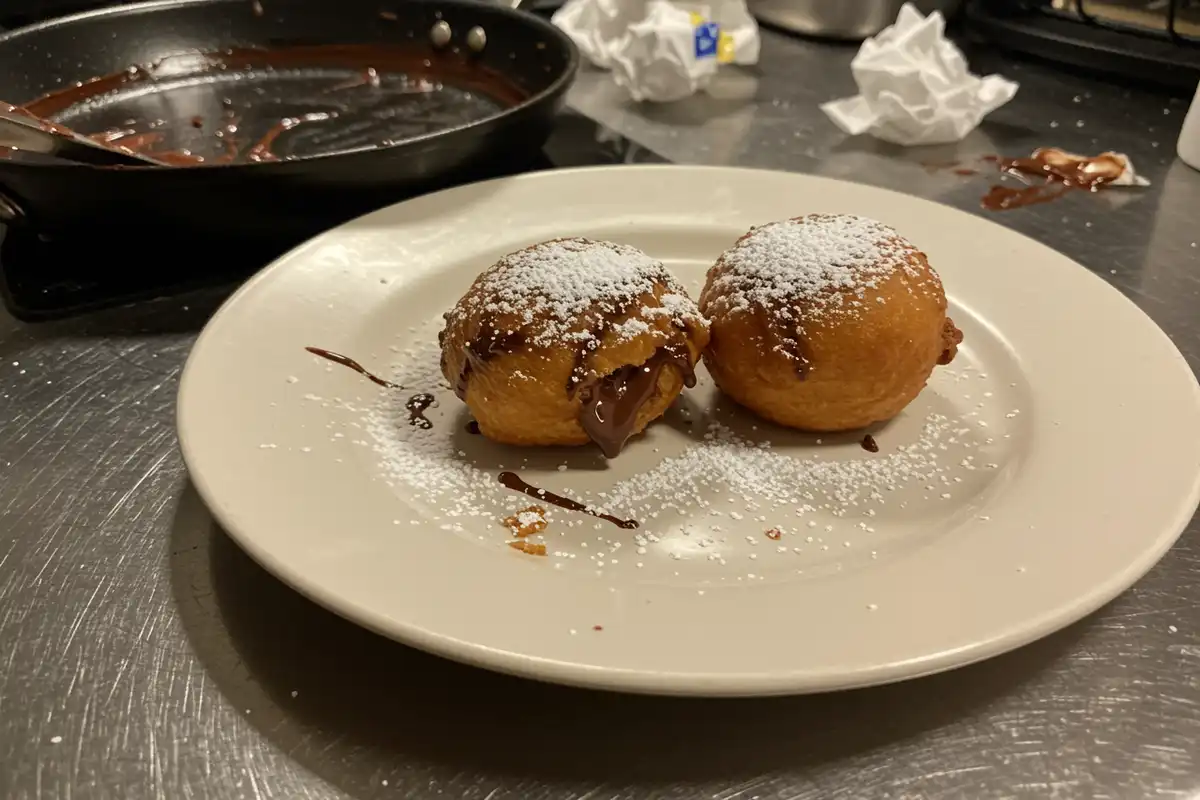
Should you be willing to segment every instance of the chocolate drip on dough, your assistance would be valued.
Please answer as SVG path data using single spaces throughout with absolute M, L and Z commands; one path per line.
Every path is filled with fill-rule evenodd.
M 512 354 L 525 343 L 525 335 L 520 331 L 499 331 L 493 325 L 485 323 L 481 327 L 480 333 L 465 346 L 464 360 L 455 385 L 455 394 L 460 399 L 464 399 L 468 380 L 472 370 L 501 354 Z
M 785 327 L 779 321 L 772 319 L 772 315 L 761 310 L 756 313 L 762 326 L 774 339 L 771 349 L 783 355 L 793 363 L 799 380 L 805 380 L 808 375 L 811 363 L 811 352 L 807 343 L 794 327 Z
M 568 395 L 572 396 L 580 389 L 587 374 L 589 357 L 602 343 L 605 332 L 620 319 L 625 318 L 630 308 L 637 298 L 629 297 L 618 298 L 610 314 L 600 316 L 593 324 L 577 350 L 567 386 Z

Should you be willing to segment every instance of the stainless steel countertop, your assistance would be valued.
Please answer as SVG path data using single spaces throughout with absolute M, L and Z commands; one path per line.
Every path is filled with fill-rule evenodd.
M 360 630 L 299 597 L 257 567 L 215 528 L 187 483 L 175 441 L 173 411 L 177 377 L 193 337 L 221 295 L 209 292 L 62 323 L 28 326 L 0 317 L 0 798 L 213 798 L 504 798 L 792 800 L 799 798 L 1090 798 L 1191 797 L 1200 789 L 1200 533 L 1196 522 L 1152 574 L 1096 615 L 1032 646 L 974 667 L 896 686 L 808 698 L 709 702 L 609 696 L 523 682 L 436 660 Z M 1038 67 L 1010 64 L 1003 72 L 1023 83 L 1017 98 L 959 146 L 909 152 L 838 134 L 815 104 L 853 91 L 847 67 L 853 49 L 803 43 L 767 33 L 760 76 L 722 79 L 719 98 L 696 98 L 669 108 L 631 106 L 599 74 L 584 74 L 571 99 L 577 108 L 675 160 L 791 169 L 866 181 L 974 210 L 988 182 L 920 165 L 985 153 L 1022 154 L 1039 145 L 1128 152 L 1154 184 L 1150 190 L 1086 194 L 993 217 L 1074 257 L 1128 295 L 1165 329 L 1196 369 L 1200 362 L 1200 175 L 1174 160 L 1174 142 L 1185 104 Z M 1136 353 L 1113 353 L 1113 369 Z

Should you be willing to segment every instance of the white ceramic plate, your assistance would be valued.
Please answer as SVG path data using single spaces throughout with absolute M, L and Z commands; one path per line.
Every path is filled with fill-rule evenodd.
M 534 174 L 459 188 L 387 208 L 329 232 L 290 253 L 251 280 L 212 319 L 194 348 L 181 381 L 178 421 L 183 452 L 197 488 L 221 524 L 257 560 L 296 589 L 350 619 L 416 647 L 476 665 L 550 681 L 648 693 L 718 695 L 803 693 L 895 681 L 967 664 L 1022 645 L 1079 619 L 1130 586 L 1162 556 L 1191 518 L 1200 493 L 1200 389 L 1184 360 L 1163 333 L 1128 300 L 1066 257 L 987 220 L 916 198 L 855 184 L 793 174 L 714 168 L 625 166 Z M 966 344 L 903 416 L 874 433 L 881 453 L 865 453 L 857 436 L 813 438 L 770 427 L 721 402 L 706 376 L 669 416 L 607 465 L 592 448 L 521 450 L 496 446 L 464 430 L 470 417 L 437 375 L 435 339 L 441 316 L 480 271 L 507 252 L 550 237 L 581 235 L 630 243 L 663 260 L 695 292 L 714 258 L 752 225 L 815 211 L 861 214 L 890 223 L 926 252 L 943 279 Z M 499 520 L 530 504 L 495 482 L 501 464 L 539 486 L 593 501 L 663 506 L 635 532 L 551 507 L 546 558 L 516 552 Z M 383 390 L 353 372 L 305 352 L 306 345 L 338 351 L 407 386 L 404 392 Z M 422 390 L 437 394 L 430 432 L 408 426 L 404 401 Z M 703 438 L 714 422 L 720 423 L 756 448 Z M 752 486 L 761 477 L 782 486 L 763 495 Z

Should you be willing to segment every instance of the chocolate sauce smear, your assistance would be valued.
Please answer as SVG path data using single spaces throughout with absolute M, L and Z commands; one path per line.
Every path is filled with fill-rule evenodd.
M 995 164 L 1002 173 L 1023 178 L 1042 178 L 1044 183 L 1021 187 L 993 186 L 980 202 L 986 210 L 1002 211 L 1055 200 L 1072 190 L 1097 191 L 1119 179 L 1127 167 L 1126 161 L 1114 153 L 1108 152 L 1092 157 L 1077 156 L 1056 148 L 1039 148 L 1028 157 L 1006 159 L 994 156 L 983 159 Z
M 481 433 L 477 420 L 472 420 L 466 425 L 466 430 L 469 434 L 476 435 L 480 435 Z
M 587 434 L 600 448 L 606 457 L 611 459 L 617 456 L 632 433 L 639 412 L 657 389 L 659 377 L 664 367 L 672 365 L 683 373 L 685 386 L 695 387 L 696 380 L 686 344 L 673 343 L 662 347 L 644 364 L 624 366 L 581 389 L 581 405 L 579 421 Z
M 1056 200 L 1071 189 L 1065 186 L 1049 184 L 1019 187 L 1013 187 L 1001 185 L 993 185 L 981 199 L 981 205 L 984 209 L 992 211 L 1003 211 Z
M 410 397 L 406 402 L 405 406 L 409 413 L 409 425 L 426 430 L 433 428 L 432 422 L 424 416 L 424 412 L 435 402 L 436 398 L 430 393 L 418 393 Z
M 861 441 L 862 448 L 867 451 L 873 453 L 879 453 L 879 447 L 874 437 L 870 434 L 866 434 Z
M 636 520 L 624 520 L 608 514 L 598 512 L 579 502 L 539 488 L 527 483 L 516 474 L 512 472 L 505 471 L 500 473 L 498 477 L 499 482 L 507 488 L 521 492 L 536 499 L 567 510 L 578 511 L 612 523 L 623 529 L 634 529 L 640 526 Z
M 468 54 L 434 49 L 427 42 L 413 40 L 392 44 L 298 45 L 269 49 L 238 48 L 215 52 L 183 52 L 64 87 L 25 104 L 24 110 L 36 117 L 84 132 L 93 131 L 98 124 L 111 126 L 90 136 L 100 142 L 177 166 L 263 162 L 386 146 L 493 116 L 525 100 L 527 92 Z M 153 97 L 159 107 L 203 107 L 207 115 L 189 115 L 163 123 L 144 117 L 155 105 L 142 98 Z M 113 128 L 110 120 L 123 111 L 131 118 Z M 213 91 L 228 95 L 217 109 Z
M 401 385 L 390 382 L 370 372 L 355 360 L 341 354 L 315 347 L 305 347 L 305 350 L 315 355 L 351 369 L 362 375 L 381 387 L 395 389 L 404 389 Z

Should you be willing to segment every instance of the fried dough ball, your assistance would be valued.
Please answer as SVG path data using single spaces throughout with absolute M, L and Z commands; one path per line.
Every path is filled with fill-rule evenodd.
M 695 385 L 693 369 L 708 341 L 707 324 L 690 298 L 662 264 L 634 247 L 580 238 L 545 241 L 509 255 L 482 273 L 447 315 L 442 335 L 442 372 L 475 417 L 481 433 L 494 441 L 520 445 L 582 445 L 594 440 L 609 459 L 616 456 L 627 440 L 664 413 L 685 386 Z
M 765 418 L 785 426 L 817 432 L 851 431 L 893 418 L 922 391 L 935 365 L 950 363 L 963 336 L 946 314 L 947 304 L 941 281 L 923 254 L 890 227 L 870 219 L 848 215 L 815 214 L 753 228 L 710 268 L 699 306 L 711 323 L 711 341 L 704 361 L 719 387 L 734 400 Z

